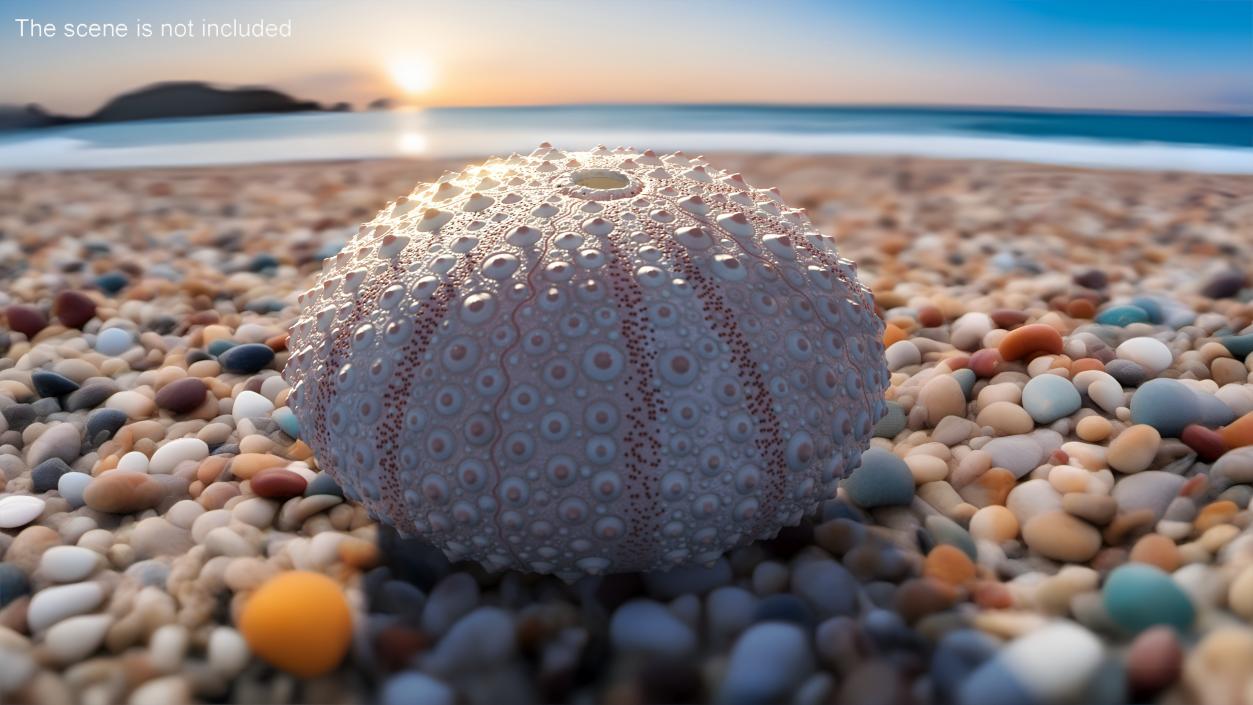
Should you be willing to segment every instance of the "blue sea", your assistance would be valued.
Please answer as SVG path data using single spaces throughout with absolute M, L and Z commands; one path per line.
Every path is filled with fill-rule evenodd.
M 587 149 L 599 143 L 695 153 L 725 151 L 824 154 L 894 155 L 1008 160 L 1096 167 L 1253 174 L 1253 116 L 1194 113 L 1156 114 L 997 109 L 727 105 L 592 105 L 494 108 L 443 108 L 351 113 L 313 113 L 160 120 L 0 133 L 0 169 L 21 170 L 157 167 L 376 158 L 455 157 L 528 151 L 544 140 L 564 149 Z

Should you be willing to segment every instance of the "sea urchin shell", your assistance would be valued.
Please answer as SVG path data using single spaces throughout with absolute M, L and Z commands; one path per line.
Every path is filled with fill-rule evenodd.
M 816 231 L 802 212 L 785 207 L 776 191 L 759 189 L 680 153 L 663 156 L 624 149 L 569 153 L 543 145 L 530 155 L 495 159 L 439 179 L 388 205 L 325 266 L 318 284 L 300 298 L 304 313 L 293 327 L 286 376 L 294 389 L 289 402 L 321 466 L 375 515 L 407 534 L 420 534 L 454 559 L 576 578 L 582 574 L 655 569 L 713 560 L 735 545 L 774 535 L 834 494 L 837 481 L 857 464 L 882 411 L 886 377 L 879 320 L 851 262 L 839 257 L 832 238 Z

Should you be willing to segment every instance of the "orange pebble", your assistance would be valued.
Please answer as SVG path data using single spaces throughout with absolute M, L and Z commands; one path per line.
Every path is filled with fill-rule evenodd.
M 1249 445 L 1253 445 L 1253 412 L 1249 412 L 1218 430 L 1227 448 L 1232 449 Z
M 1153 533 L 1149 533 L 1138 540 L 1130 551 L 1129 557 L 1131 561 L 1153 565 L 1169 573 L 1175 571 L 1182 563 L 1182 556 L 1175 542 L 1164 535 Z
M 1200 511 L 1194 521 L 1194 525 L 1197 531 L 1201 532 L 1218 525 L 1228 523 L 1238 512 L 1240 508 L 1231 500 L 1219 500 L 1206 505 Z
M 301 677 L 311 678 L 323 675 L 338 667 L 348 650 L 352 636 L 352 616 L 342 588 L 338 583 L 322 574 L 304 571 L 290 571 L 278 575 L 265 582 L 247 600 L 239 616 L 238 627 L 253 652 L 274 666 Z
M 1073 318 L 1090 319 L 1094 317 L 1096 313 L 1096 308 L 1092 301 L 1085 299 L 1079 298 L 1070 301 L 1066 309 L 1068 314 Z
M 1063 353 L 1063 343 L 1060 333 L 1049 325 L 1036 323 L 1023 326 L 1011 331 L 1001 340 L 998 349 L 1004 360 L 1018 360 L 1041 353 L 1058 354 Z
M 885 324 L 884 338 L 883 338 L 885 347 L 888 347 L 897 342 L 906 339 L 907 335 L 906 331 L 892 323 Z
M 975 565 L 965 553 L 956 547 L 946 544 L 941 544 L 934 547 L 924 560 L 923 571 L 924 575 L 954 586 L 961 586 L 974 579 L 976 574 Z
M 366 540 L 349 537 L 341 541 L 338 546 L 338 555 L 344 563 L 360 570 L 367 570 L 374 567 L 378 564 L 379 554 L 376 544 Z
M 1073 376 L 1085 371 L 1093 370 L 1104 371 L 1104 365 L 1098 358 L 1081 358 L 1074 361 L 1070 366 L 1070 371 Z

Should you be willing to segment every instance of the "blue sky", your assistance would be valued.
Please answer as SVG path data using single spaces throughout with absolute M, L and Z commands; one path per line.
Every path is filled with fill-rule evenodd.
M 382 95 L 401 95 L 392 69 L 398 61 L 429 65 L 433 79 L 429 88 L 407 98 L 425 105 L 474 105 L 585 102 L 729 102 L 996 105 L 1101 109 L 1253 112 L 1253 0 L 1192 0 L 1124 2 L 1061 0 L 724 0 L 640 0 L 630 3 L 553 0 L 454 2 L 427 0 L 296 0 L 189 2 L 162 0 L 0 0 L 5 26 L 0 37 L 0 65 L 7 67 L 0 103 L 40 102 L 58 111 L 87 112 L 115 93 L 158 80 L 199 79 L 238 84 L 271 84 L 313 99 L 360 103 Z M 27 16 L 59 24 L 68 21 L 293 20 L 294 37 L 286 40 L 162 40 L 18 39 L 13 18 Z

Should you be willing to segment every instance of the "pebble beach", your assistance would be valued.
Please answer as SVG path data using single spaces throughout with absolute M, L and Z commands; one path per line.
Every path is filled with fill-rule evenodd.
M 885 323 L 889 407 L 861 464 L 817 513 L 771 540 L 739 548 L 708 566 L 562 580 L 450 563 L 439 550 L 377 523 L 320 469 L 286 400 L 291 391 L 281 376 L 298 301 L 329 258 L 391 199 L 468 161 L 445 159 L 115 171 L 0 173 L 0 703 L 47 703 L 609 703 L 1002 704 L 1131 703 L 1253 705 L 1253 183 L 1253 176 L 1091 170 L 1000 162 L 726 153 L 707 160 L 755 185 L 776 187 L 855 261 Z

